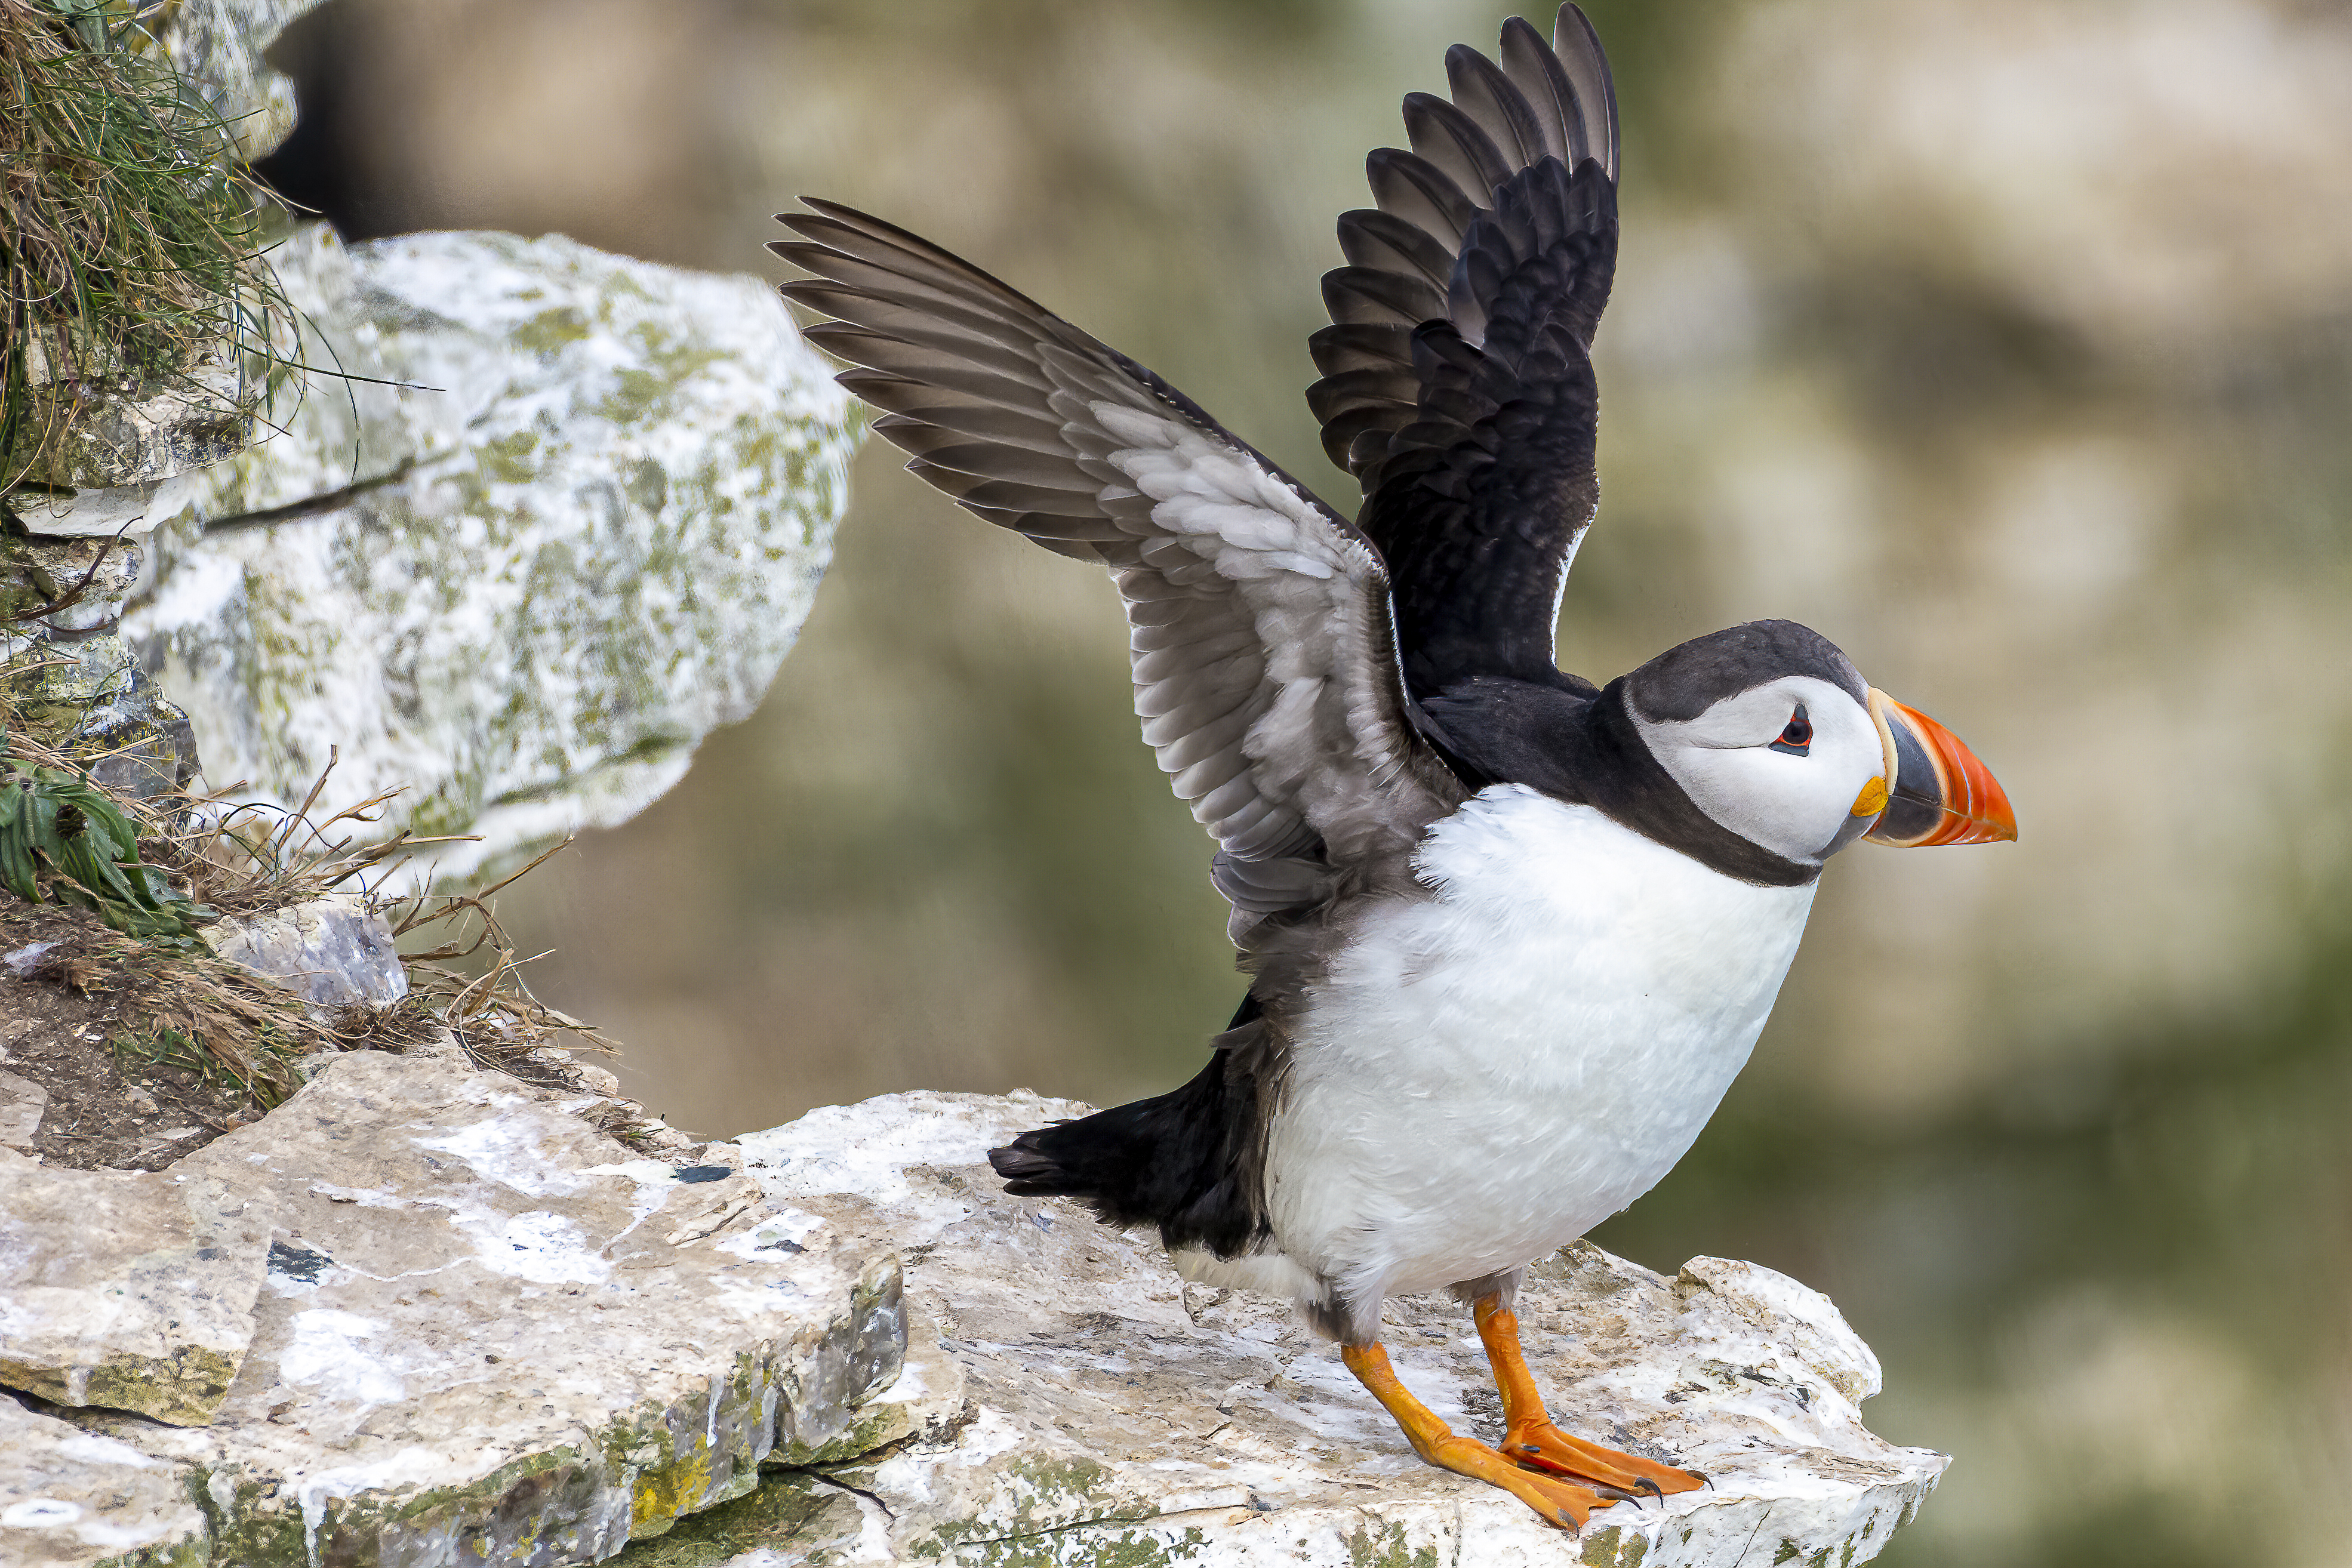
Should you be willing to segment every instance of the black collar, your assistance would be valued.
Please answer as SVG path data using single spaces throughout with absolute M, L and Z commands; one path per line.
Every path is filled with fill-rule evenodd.
M 1703 812 L 1650 752 L 1627 708 L 1622 676 L 1594 695 L 1490 675 L 1460 683 L 1421 703 L 1423 729 L 1465 784 L 1474 790 L 1496 783 L 1520 783 L 1564 801 L 1591 805 L 1612 820 L 1726 876 L 1762 886 L 1801 886 L 1817 879 L 1821 866 L 1789 860 L 1730 831 Z

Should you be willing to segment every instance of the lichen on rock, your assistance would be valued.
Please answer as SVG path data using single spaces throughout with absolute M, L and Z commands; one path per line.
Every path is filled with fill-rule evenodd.
M 861 423 L 767 284 L 614 257 L 562 238 L 460 233 L 407 236 L 348 248 L 314 225 L 273 256 L 278 279 L 307 319 L 302 361 L 352 376 L 316 375 L 283 433 L 184 483 L 158 543 L 157 580 L 125 624 L 142 660 L 190 714 L 210 779 L 290 805 L 340 748 L 339 787 L 362 794 L 407 785 L 384 829 L 484 834 L 483 844 L 439 846 L 445 876 L 507 860 L 575 828 L 623 821 L 677 779 L 702 734 L 750 714 L 795 637 L 826 560 Z
M 211 1552 L 206 1521 L 181 1468 L 146 1456 L 125 1444 L 81 1430 L 0 1393 L 0 1561 L 14 1568 L 205 1568 L 217 1563 Z
M 83 537 L 102 531 L 116 493 L 129 486 L 149 496 L 154 484 L 221 461 L 246 446 L 248 421 L 259 398 L 223 345 L 211 345 L 168 375 L 149 375 L 131 366 L 112 367 L 112 376 L 85 365 L 55 365 L 35 338 L 26 347 L 26 372 L 32 403 L 21 445 L 0 464 L 12 482 L 25 479 L 45 487 L 11 493 L 7 504 L 33 533 Z M 37 443 L 34 433 L 51 433 L 48 441 Z
M 199 1426 L 211 1421 L 226 1397 L 254 1336 L 253 1314 L 270 1234 L 267 1206 L 236 1186 L 198 1177 L 174 1181 L 141 1173 L 50 1169 L 20 1154 L 0 1149 L 0 1261 L 5 1261 L 5 1289 L 0 1289 L 0 1384 L 64 1406 L 133 1410 L 162 1422 Z
M 152 797 L 188 783 L 197 767 L 194 735 L 184 712 L 167 700 L 133 657 L 121 632 L 121 602 L 142 568 L 143 551 L 139 544 L 89 538 L 10 538 L 0 532 L 0 671 L 9 718 L 47 747 L 91 758 L 89 772 L 100 783 L 137 797 Z
M 899 1364 L 898 1266 L 893 1256 L 779 1241 L 791 1222 L 736 1168 L 637 1158 L 578 1118 L 566 1097 L 474 1071 L 452 1054 L 398 1056 L 363 1051 L 331 1059 L 306 1087 L 267 1117 L 138 1182 L 168 1197 L 187 1183 L 239 1193 L 267 1215 L 268 1278 L 249 1305 L 250 1346 L 208 1427 L 175 1430 L 95 1410 L 77 1413 L 81 1426 L 184 1472 L 208 1503 L 214 1563 L 588 1563 L 749 1490 L 782 1432 L 840 1433 Z M 24 1173 L 0 1170 L 2 1201 Z

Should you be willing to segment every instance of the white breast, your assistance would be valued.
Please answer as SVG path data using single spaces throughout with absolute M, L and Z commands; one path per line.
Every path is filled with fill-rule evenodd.
M 1269 1215 L 1280 1251 L 1362 1302 L 1515 1269 L 1565 1244 L 1654 1185 L 1689 1147 L 1751 1050 L 1793 957 L 1814 887 L 1759 888 L 1719 874 L 1581 806 L 1564 804 L 1520 786 L 1491 787 L 1431 831 L 1417 862 L 1433 899 L 1388 905 L 1370 917 L 1313 998 L 1267 1150 Z

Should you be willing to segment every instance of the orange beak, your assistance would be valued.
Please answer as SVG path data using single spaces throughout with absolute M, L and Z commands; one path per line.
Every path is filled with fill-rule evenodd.
M 1956 736 L 1931 718 L 1872 687 L 1868 706 L 1880 734 L 1886 758 L 1887 800 L 1884 810 L 1865 836 L 1874 841 L 1906 847 L 2015 841 L 2018 832 L 2011 801 L 1990 770 Z

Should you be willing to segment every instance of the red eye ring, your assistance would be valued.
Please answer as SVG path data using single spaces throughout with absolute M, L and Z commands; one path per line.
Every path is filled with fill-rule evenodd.
M 1795 755 L 1805 755 L 1814 732 L 1804 706 L 1799 705 L 1777 740 L 1769 744 L 1771 748 Z

